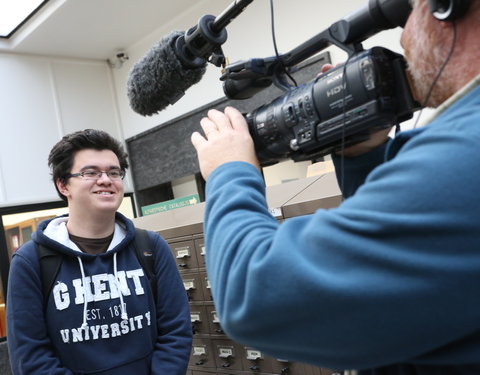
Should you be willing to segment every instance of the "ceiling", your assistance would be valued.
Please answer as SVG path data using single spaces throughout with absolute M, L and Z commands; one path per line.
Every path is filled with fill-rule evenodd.
M 191 0 L 51 0 L 9 39 L 0 39 L 0 53 L 4 52 L 106 60 L 114 56 L 116 52 L 125 48 L 137 42 L 163 25 L 169 23 L 177 16 L 196 3 Z

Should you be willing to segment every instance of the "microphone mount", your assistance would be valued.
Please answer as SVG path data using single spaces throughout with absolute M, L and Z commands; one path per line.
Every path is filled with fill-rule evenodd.
M 225 65 L 226 59 L 220 46 L 227 40 L 227 35 L 226 26 L 244 10 L 254 0 L 235 0 L 229 7 L 222 12 L 219 16 L 207 15 L 202 16 L 196 25 L 186 31 L 184 35 L 178 38 L 175 42 L 175 47 L 179 58 L 185 66 L 192 68 L 203 67 L 208 61 L 218 67 Z

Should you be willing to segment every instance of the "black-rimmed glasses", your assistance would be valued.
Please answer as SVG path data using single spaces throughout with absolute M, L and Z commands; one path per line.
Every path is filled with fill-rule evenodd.
M 125 177 L 125 171 L 118 169 L 112 169 L 107 171 L 93 170 L 86 170 L 81 172 L 70 174 L 67 175 L 66 178 L 77 177 L 82 177 L 83 179 L 90 180 L 99 180 L 104 172 L 112 181 L 121 180 Z

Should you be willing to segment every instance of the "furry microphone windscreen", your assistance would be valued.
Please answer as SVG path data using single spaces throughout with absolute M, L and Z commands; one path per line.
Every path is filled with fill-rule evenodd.
M 129 99 L 131 108 L 137 113 L 144 116 L 150 116 L 166 108 L 169 104 L 173 104 L 182 97 L 187 89 L 200 81 L 206 70 L 206 65 L 197 68 L 185 67 L 175 52 L 175 43 L 176 39 L 185 33 L 179 31 L 175 31 L 164 37 L 158 44 L 152 47 L 143 58 L 136 63 L 130 71 L 127 86 L 127 95 Z

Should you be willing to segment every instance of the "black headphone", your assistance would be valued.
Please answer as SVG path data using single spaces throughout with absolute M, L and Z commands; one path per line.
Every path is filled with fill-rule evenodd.
M 461 18 L 465 14 L 469 7 L 471 0 L 427 0 L 429 5 L 430 11 L 435 18 L 441 21 L 452 21 Z

